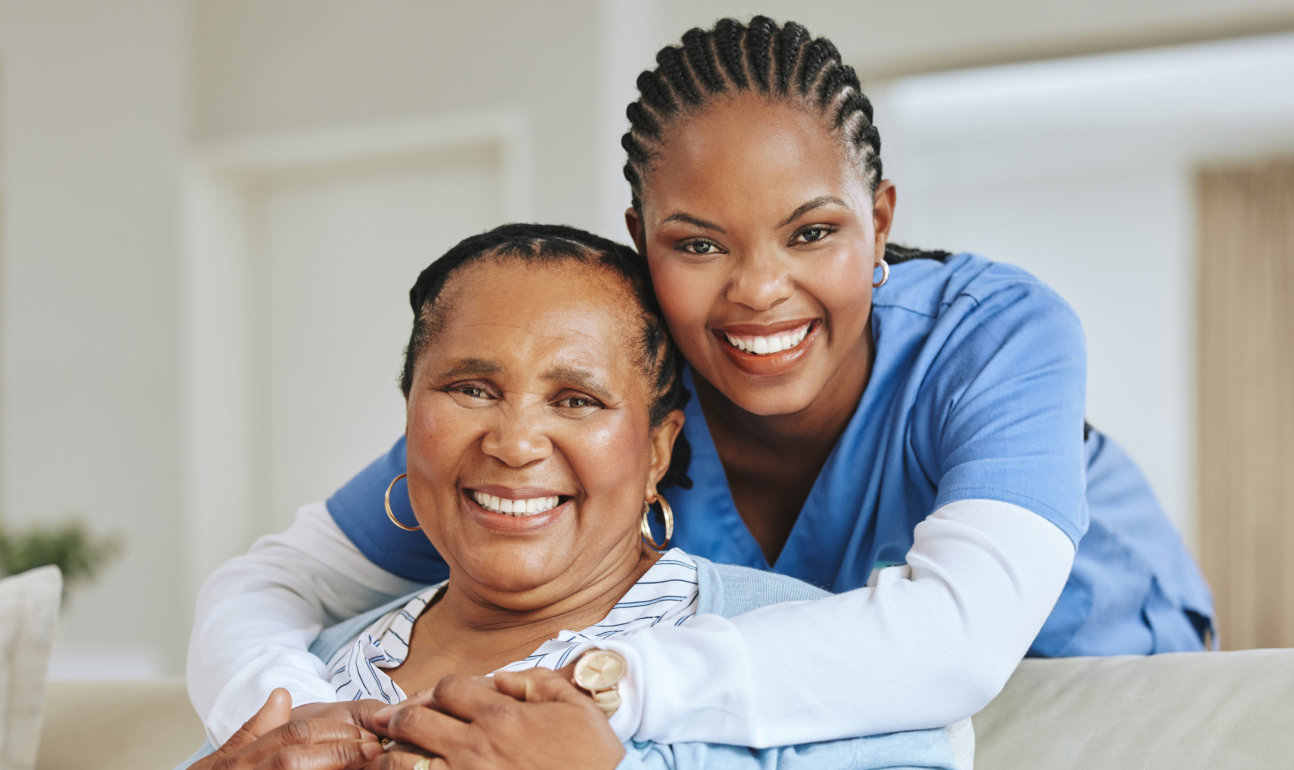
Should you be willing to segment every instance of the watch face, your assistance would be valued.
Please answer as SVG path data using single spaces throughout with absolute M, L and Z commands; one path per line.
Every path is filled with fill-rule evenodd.
M 613 686 L 623 677 L 625 670 L 625 662 L 622 656 L 617 653 L 607 650 L 593 649 L 582 655 L 575 667 L 574 676 L 576 683 L 590 691 L 604 690 Z

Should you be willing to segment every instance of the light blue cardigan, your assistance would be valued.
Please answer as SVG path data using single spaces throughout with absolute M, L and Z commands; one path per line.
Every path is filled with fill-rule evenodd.
M 615 770 L 682 770 L 696 768 L 714 770 L 829 770 L 833 768 L 868 769 L 954 770 L 954 759 L 946 731 L 935 729 L 759 750 L 720 744 L 696 743 L 665 744 L 635 741 L 625 742 L 626 755 Z M 813 599 L 827 595 L 824 591 L 789 577 L 738 566 L 719 564 L 693 555 L 698 567 L 698 612 L 730 617 L 774 603 Z M 325 661 L 346 644 L 351 644 L 366 627 L 387 613 L 408 603 L 413 594 L 324 630 L 309 650 Z M 176 768 L 181 770 L 214 750 L 209 743 Z

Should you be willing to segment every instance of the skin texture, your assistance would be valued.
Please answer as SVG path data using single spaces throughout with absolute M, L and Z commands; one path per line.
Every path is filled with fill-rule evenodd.
M 627 210 L 626 221 L 639 251 L 647 255 L 655 287 L 672 335 L 697 375 L 697 390 L 739 510 L 772 562 L 778 553 L 821 466 L 852 413 L 866 385 L 873 355 L 870 322 L 872 286 L 893 218 L 896 191 L 889 181 L 881 181 L 873 194 L 863 166 L 820 115 L 797 104 L 771 101 L 755 95 L 744 94 L 717 100 L 700 113 L 677 122 L 665 131 L 663 149 L 644 177 L 641 212 Z M 725 335 L 763 336 L 806 328 L 805 340 L 788 351 L 762 357 L 739 351 Z
M 374 727 L 401 742 L 370 766 L 384 770 L 412 768 L 419 757 L 426 755 L 417 746 L 437 746 L 429 767 L 462 770 L 490 770 L 498 768 L 613 768 L 625 753 L 603 715 L 590 698 L 572 686 L 567 673 L 536 669 L 523 672 L 500 672 L 493 683 L 481 678 L 447 677 L 433 690 L 417 694 L 401 705 L 380 713 Z
M 580 628 L 598 621 L 658 557 L 641 543 L 638 526 L 643 500 L 652 496 L 667 467 L 683 414 L 675 410 L 656 426 L 649 425 L 650 383 L 634 359 L 637 307 L 618 278 L 609 271 L 574 263 L 535 265 L 512 260 L 488 260 L 460 269 L 445 288 L 446 319 L 419 357 L 407 406 L 409 491 L 420 526 L 450 565 L 449 587 L 415 622 L 410 659 L 390 673 L 406 692 L 436 685 L 432 693 L 384 714 L 369 726 L 443 759 L 451 767 L 614 767 L 624 752 L 599 709 L 566 678 L 550 672 L 528 695 L 543 702 L 521 703 L 514 697 L 472 678 L 523 657 L 563 628 Z M 557 496 L 561 503 L 547 512 L 519 518 L 492 512 L 477 502 L 474 491 L 515 499 Z M 412 767 L 412 754 L 396 750 L 384 756 L 382 767 Z
M 364 767 L 383 752 L 376 735 L 357 725 L 356 720 L 366 720 L 375 709 L 372 704 L 357 707 L 353 704 L 312 704 L 292 711 L 290 696 L 286 690 L 276 689 L 257 713 L 215 753 L 191 766 L 196 770 L 345 770 Z

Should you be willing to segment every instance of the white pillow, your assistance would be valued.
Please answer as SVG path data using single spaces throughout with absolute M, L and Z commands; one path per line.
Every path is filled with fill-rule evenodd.
M 45 566 L 0 580 L 0 716 L 0 768 L 7 770 L 34 770 L 43 712 L 46 676 L 50 649 L 61 602 L 62 576 L 57 566 Z

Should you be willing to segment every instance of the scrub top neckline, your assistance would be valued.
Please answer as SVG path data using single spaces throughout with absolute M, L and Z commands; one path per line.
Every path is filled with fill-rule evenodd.
M 830 497 L 831 480 L 841 476 L 833 470 L 841 460 L 841 447 L 847 438 L 857 433 L 875 401 L 877 371 L 882 369 L 883 357 L 874 312 L 870 322 L 874 355 L 869 379 L 851 416 L 818 472 L 776 560 L 771 564 L 738 510 L 720 457 L 696 391 L 692 366 L 684 367 L 684 384 L 692 395 L 685 409 L 686 418 L 685 427 L 693 427 L 687 434 L 692 446 L 692 475 L 721 480 L 721 492 L 711 496 L 710 502 L 718 508 L 712 511 L 714 523 L 723 527 L 734 539 L 729 544 L 746 565 L 797 577 L 824 587 L 830 586 L 835 571 L 822 563 L 830 560 L 826 551 L 834 546 L 822 541 L 813 531 L 819 527 L 825 500 Z

